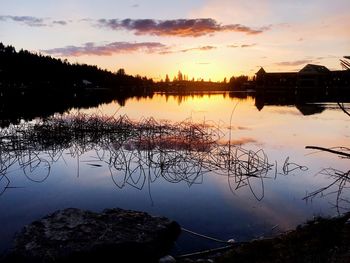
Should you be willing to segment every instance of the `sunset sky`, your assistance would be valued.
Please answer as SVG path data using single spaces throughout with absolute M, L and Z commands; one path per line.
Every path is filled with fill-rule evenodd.
M 0 41 L 7 45 L 12 45 L 18 50 L 22 48 L 79 63 L 96 64 L 101 68 L 116 71 L 120 68 L 124 68 L 127 74 L 147 76 L 157 80 L 164 79 L 167 73 L 171 78 L 180 70 L 191 78 L 218 81 L 236 75 L 244 74 L 252 76 L 262 66 L 268 71 L 296 71 L 308 63 L 325 65 L 330 69 L 341 69 L 339 59 L 345 55 L 350 55 L 350 0 L 193 0 L 166 1 L 162 0 L 35 0 L 0 0 Z

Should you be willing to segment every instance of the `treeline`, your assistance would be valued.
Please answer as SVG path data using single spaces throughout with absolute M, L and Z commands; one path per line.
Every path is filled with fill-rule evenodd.
M 245 75 L 243 75 L 236 77 L 232 76 L 230 79 L 228 84 L 230 88 L 230 90 L 235 91 L 240 91 L 247 90 L 248 87 L 252 85 L 252 81 L 249 81 L 249 77 Z
M 116 73 L 100 69 L 96 66 L 92 66 L 84 64 L 72 64 L 67 61 L 29 52 L 25 50 L 21 50 L 17 52 L 13 46 L 6 46 L 0 43 L 0 127 L 5 127 L 12 123 L 14 124 L 18 123 L 22 120 L 30 120 L 36 117 L 46 117 L 58 112 L 62 113 L 72 108 L 87 108 L 96 106 L 101 103 L 107 103 L 113 100 L 117 101 L 120 105 L 124 105 L 127 99 L 134 96 L 139 97 L 150 96 L 153 83 L 152 79 L 148 79 L 145 77 L 127 75 L 123 69 L 119 69 Z
M 161 92 L 170 93 L 168 92 L 177 93 L 199 92 L 218 91 L 241 91 L 246 90 L 252 85 L 252 81 L 250 81 L 248 76 L 243 75 L 236 77 L 232 76 L 228 82 L 225 80 L 221 82 L 216 82 L 200 80 L 199 81 L 189 80 L 178 80 L 176 79 L 172 81 L 162 81 L 155 84 L 153 90 L 157 92 Z
M 21 50 L 17 52 L 13 46 L 6 46 L 0 42 L 0 88 L 2 92 L 19 89 L 24 93 L 28 89 L 47 91 L 53 90 L 65 92 L 78 92 L 87 89 L 106 89 L 124 93 L 127 92 L 142 92 L 153 84 L 152 79 L 131 76 L 126 74 L 122 68 L 115 73 L 101 69 L 96 66 L 84 64 L 70 63 L 66 60 L 57 59 L 52 57 L 34 53 L 25 50 Z
M 205 91 L 216 91 L 239 90 L 248 82 L 248 76 L 231 77 L 229 81 L 218 82 L 186 80 L 181 77 L 171 82 L 169 80 L 155 84 L 152 79 L 148 79 L 140 76 L 131 76 L 126 74 L 124 69 L 120 69 L 114 73 L 99 68 L 95 65 L 91 65 L 74 63 L 70 63 L 66 60 L 58 59 L 24 50 L 16 51 L 14 47 L 10 45 L 6 46 L 0 42 L 0 89 L 3 95 L 9 93 L 35 93 L 35 91 L 42 93 L 56 92 L 71 93 L 81 93 L 109 91 L 116 94 L 131 95 L 141 95 L 155 91 L 170 92 Z
M 158 82 L 154 87 L 154 91 L 159 92 L 170 93 L 168 92 L 174 93 L 178 93 L 199 92 L 220 91 L 227 91 L 229 90 L 229 86 L 225 83 L 217 82 L 203 81 L 199 81 L 175 80 L 177 81 L 167 82 Z

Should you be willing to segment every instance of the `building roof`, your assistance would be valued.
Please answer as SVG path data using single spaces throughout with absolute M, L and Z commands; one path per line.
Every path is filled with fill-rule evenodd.
M 271 76 L 291 76 L 299 74 L 327 74 L 331 72 L 328 68 L 322 65 L 308 64 L 302 68 L 299 72 L 266 72 L 262 66 L 256 74 L 257 75 L 266 75 L 264 74 Z
M 302 68 L 299 72 L 299 74 L 320 74 L 329 73 L 330 71 L 327 67 L 320 65 L 311 64 L 307 64 L 306 66 Z
M 257 73 L 256 74 L 256 75 L 261 74 L 265 74 L 266 72 L 263 68 L 262 66 Z

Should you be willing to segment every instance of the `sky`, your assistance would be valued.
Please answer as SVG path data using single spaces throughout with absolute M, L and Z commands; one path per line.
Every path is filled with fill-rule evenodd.
M 146 76 L 158 81 L 165 78 L 167 73 L 171 80 L 179 70 L 189 78 L 219 81 L 232 76 L 245 75 L 253 76 L 262 65 L 267 72 L 286 71 L 298 71 L 308 63 L 324 65 L 330 69 L 341 69 L 339 59 L 346 55 L 350 55 L 350 0 L 181 0 L 175 1 L 151 0 L 0 0 L 0 41 L 7 45 L 13 45 L 17 50 L 24 49 L 67 60 L 73 63 L 83 63 L 96 65 L 101 68 L 115 72 L 120 68 L 124 68 L 127 74 Z

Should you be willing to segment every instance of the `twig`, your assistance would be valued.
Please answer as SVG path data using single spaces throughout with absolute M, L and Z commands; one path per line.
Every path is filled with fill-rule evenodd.
M 200 251 L 192 253 L 180 255 L 181 256 L 176 256 L 176 259 L 190 258 L 193 257 L 201 256 L 205 255 L 219 252 L 228 250 L 232 248 L 242 244 L 243 243 L 232 243 L 232 244 L 227 246 L 211 249 Z
M 304 148 L 309 149 L 313 149 L 317 150 L 324 151 L 336 154 L 343 156 L 348 157 L 350 158 L 350 154 L 339 151 L 334 150 L 327 148 L 320 147 L 316 146 L 307 146 Z
M 220 243 L 230 244 L 230 242 L 226 241 L 211 237 L 201 234 L 195 232 L 182 227 L 181 230 L 183 231 L 199 237 L 214 241 Z
M 340 108 L 346 115 L 350 116 L 350 114 L 345 108 L 343 104 L 342 106 L 342 104 L 338 102 L 339 103 L 337 103 Z

